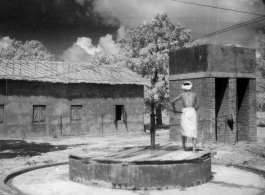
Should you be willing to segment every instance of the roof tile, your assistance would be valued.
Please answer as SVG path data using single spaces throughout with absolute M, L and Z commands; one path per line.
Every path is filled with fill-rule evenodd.
M 11 60 L 1 59 L 0 57 L 0 79 L 7 78 L 5 79 L 22 80 L 30 80 L 50 82 L 69 83 L 94 83 L 117 84 L 129 84 L 148 85 L 148 81 L 127 68 L 119 66 L 96 66 L 89 64 L 68 63 L 64 62 L 42 61 Z

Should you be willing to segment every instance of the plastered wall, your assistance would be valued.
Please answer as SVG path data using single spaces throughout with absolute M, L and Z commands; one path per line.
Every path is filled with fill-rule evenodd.
M 38 137 L 42 136 L 90 135 L 100 134 L 123 133 L 144 131 L 144 109 L 143 86 L 137 85 L 119 85 L 97 84 L 87 84 L 83 83 L 77 84 L 69 84 L 28 81 L 0 80 L 0 105 L 4 105 L 4 122 L 0 124 L 0 137 L 5 138 Z M 36 123 L 33 122 L 33 105 L 45 105 L 45 123 Z M 81 105 L 80 116 L 82 121 L 76 122 L 70 120 L 71 105 Z M 126 120 L 115 121 L 114 112 L 115 105 L 124 105 L 124 109 L 126 114 Z

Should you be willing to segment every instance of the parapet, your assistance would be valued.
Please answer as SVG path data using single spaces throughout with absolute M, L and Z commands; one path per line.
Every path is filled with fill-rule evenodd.
M 224 77 L 229 78 L 233 77 L 244 78 L 255 78 L 255 49 L 246 48 L 233 46 L 226 46 L 218 45 L 206 44 L 189 48 L 185 48 L 178 50 L 171 51 L 169 54 L 169 70 L 170 80 L 174 80 L 185 79 L 193 78 L 212 77 Z

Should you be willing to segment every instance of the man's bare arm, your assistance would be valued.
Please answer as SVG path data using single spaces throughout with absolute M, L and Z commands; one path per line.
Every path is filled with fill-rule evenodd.
M 181 94 L 175 98 L 170 102 L 173 103 L 176 101 L 177 101 L 182 97 Z
M 198 110 L 200 107 L 199 102 L 197 96 L 195 98 L 195 110 Z
M 179 100 L 181 98 L 181 94 L 175 98 L 171 101 L 172 109 L 173 107 L 173 112 L 177 112 L 175 106 L 175 102 Z

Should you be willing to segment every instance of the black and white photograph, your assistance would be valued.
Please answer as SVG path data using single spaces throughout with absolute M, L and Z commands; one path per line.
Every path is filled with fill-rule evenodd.
M 265 195 L 265 0 L 0 0 L 0 195 L 231 195 Z

